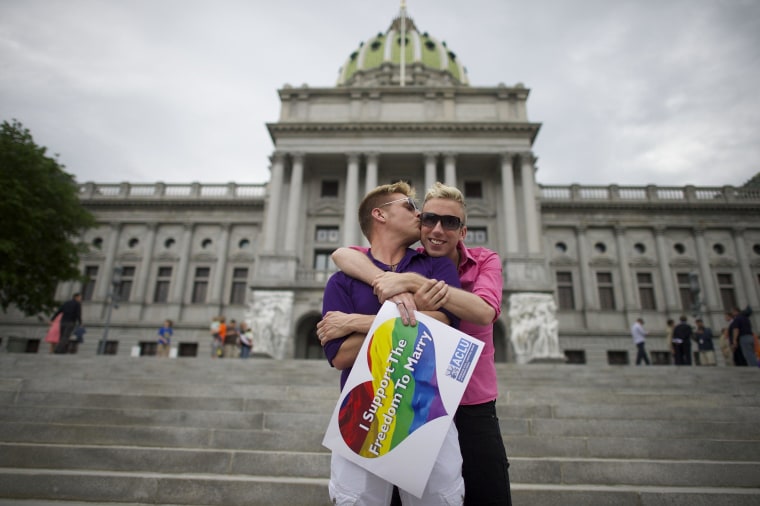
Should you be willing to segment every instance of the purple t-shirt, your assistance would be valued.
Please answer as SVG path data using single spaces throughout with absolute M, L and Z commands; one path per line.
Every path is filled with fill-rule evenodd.
M 367 314 L 375 314 L 380 310 L 381 305 L 371 286 L 359 280 L 352 278 L 339 270 L 331 276 L 326 285 L 324 293 L 322 314 L 332 311 L 340 311 L 346 313 Z M 449 258 L 433 258 L 408 248 L 404 257 L 397 266 L 396 272 L 413 272 L 432 279 L 441 280 L 450 286 L 460 288 L 460 283 L 456 266 Z M 331 365 L 341 346 L 347 336 L 329 341 L 324 347 L 325 355 Z M 440 310 L 448 316 L 451 327 L 458 328 L 459 319 L 444 309 Z M 342 371 L 340 384 L 342 389 L 350 372 L 351 367 Z M 383 264 L 373 258 L 370 251 L 367 256 L 379 267 L 386 268 Z

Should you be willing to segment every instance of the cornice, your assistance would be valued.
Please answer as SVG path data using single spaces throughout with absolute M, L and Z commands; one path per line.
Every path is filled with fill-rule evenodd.
M 541 127 L 541 123 L 513 122 L 479 122 L 475 123 L 461 122 L 392 122 L 323 122 L 317 123 L 289 122 L 267 123 L 267 127 L 271 133 L 312 132 L 369 132 L 392 131 L 430 132 L 529 132 L 535 135 Z

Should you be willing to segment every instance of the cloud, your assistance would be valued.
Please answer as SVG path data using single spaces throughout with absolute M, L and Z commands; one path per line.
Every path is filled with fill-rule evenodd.
M 123 2 L 31 0 L 0 2 L 0 109 L 3 119 L 17 118 L 32 131 L 36 141 L 57 153 L 79 181 L 265 182 L 273 146 L 264 123 L 278 120 L 279 110 L 278 89 L 285 85 L 333 86 L 340 67 L 359 43 L 386 29 L 398 10 L 398 3 L 346 0 L 318 3 L 302 0 L 274 2 L 176 0 Z M 760 4 L 752 0 L 603 1 L 599 0 L 516 0 L 512 2 L 432 0 L 409 0 L 408 9 L 419 28 L 446 42 L 466 65 L 471 83 L 477 86 L 524 83 L 531 91 L 527 109 L 531 121 L 543 123 L 533 151 L 539 157 L 537 178 L 543 183 L 703 185 L 742 184 L 759 170 L 760 107 Z

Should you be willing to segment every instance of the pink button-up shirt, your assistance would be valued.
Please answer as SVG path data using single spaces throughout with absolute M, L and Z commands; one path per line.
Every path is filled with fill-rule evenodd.
M 503 283 L 502 266 L 498 253 L 483 247 L 468 248 L 460 241 L 457 246 L 460 256 L 460 262 L 458 269 L 462 289 L 478 295 L 495 310 L 494 322 L 500 315 L 501 309 Z M 484 342 L 485 346 L 460 403 L 464 405 L 473 405 L 495 400 L 498 395 L 498 389 L 495 365 L 494 361 L 493 322 L 488 325 L 478 325 L 462 319 L 458 330 Z

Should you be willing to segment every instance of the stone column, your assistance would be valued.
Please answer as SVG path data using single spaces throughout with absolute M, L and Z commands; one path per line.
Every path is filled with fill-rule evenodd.
M 217 260 L 213 280 L 210 302 L 212 304 L 223 304 L 223 289 L 226 272 L 227 259 L 229 248 L 229 238 L 231 225 L 227 223 L 222 224 L 219 239 L 219 246 L 217 254 Z
M 372 190 L 378 186 L 378 163 L 379 157 L 378 153 L 368 153 L 366 156 L 366 166 L 365 189 L 365 194 Z
M 760 300 L 758 297 L 755 280 L 750 265 L 750 261 L 748 257 L 743 228 L 735 228 L 733 232 L 738 263 L 742 276 L 741 276 L 744 289 L 745 299 L 745 305 L 748 304 L 753 308 L 760 308 Z
M 591 274 L 590 263 L 590 256 L 587 243 L 586 230 L 586 226 L 580 226 L 576 228 L 576 238 L 578 245 L 580 280 L 582 290 L 583 306 L 582 310 L 586 311 L 597 307 L 594 303 L 595 298 L 593 288 L 596 284 Z
M 702 293 L 702 301 L 705 305 L 706 311 L 722 310 L 722 302 L 713 278 L 712 272 L 709 261 L 709 256 L 705 241 L 703 228 L 697 226 L 694 230 L 700 273 L 700 285 Z
M 425 188 L 425 192 L 433 186 L 437 181 L 437 153 L 424 153 L 425 161 L 425 182 L 424 180 Z M 424 195 L 419 195 L 420 200 L 424 199 Z
M 540 226 L 538 213 L 536 208 L 537 204 L 535 197 L 534 160 L 532 153 L 525 153 L 521 155 L 521 177 L 526 227 L 528 248 L 528 252 L 532 254 L 536 253 L 540 253 L 541 249 L 539 237 Z
M 675 293 L 675 285 L 676 281 L 672 274 L 669 263 L 670 256 L 667 247 L 665 237 L 665 227 L 658 226 L 654 228 L 655 234 L 656 245 L 659 267 L 663 285 L 663 289 L 665 296 L 666 309 L 667 313 L 672 315 L 681 313 L 681 305 L 677 299 Z
M 268 203 L 266 211 L 266 218 L 264 234 L 264 241 L 263 250 L 270 253 L 274 252 L 276 247 L 276 239 L 278 235 L 277 219 L 279 214 L 283 183 L 284 161 L 284 154 L 276 151 L 271 158 L 272 163 L 271 168 L 271 177 L 268 190 Z
M 343 245 L 353 245 L 358 244 L 358 236 L 357 232 L 358 222 L 358 192 L 359 160 L 359 154 L 353 153 L 347 155 L 348 161 L 346 184 L 346 193 L 344 211 L 343 236 Z
M 174 293 L 170 302 L 177 304 L 183 304 L 186 285 L 187 283 L 189 259 L 192 253 L 192 249 L 193 227 L 192 223 L 186 223 L 184 226 L 182 241 L 179 250 L 182 255 L 179 260 L 176 276 L 176 281 Z
M 624 299 L 624 310 L 631 311 L 635 309 L 636 305 L 636 298 L 633 278 L 628 258 L 628 253 L 625 240 L 625 227 L 617 224 L 614 228 L 618 253 L 622 288 Z
M 98 288 L 96 294 L 97 300 L 102 301 L 106 301 L 111 284 L 111 278 L 116 259 L 120 237 L 122 225 L 121 223 L 111 223 L 109 236 L 103 269 L 103 282 L 98 284 Z
M 303 154 L 294 154 L 293 158 L 287 214 L 287 223 L 285 231 L 285 254 L 295 254 L 297 233 L 299 229 L 298 225 L 301 220 L 300 212 L 301 197 L 303 186 Z
M 505 208 L 506 217 L 504 224 L 506 228 L 505 233 L 505 251 L 509 254 L 515 254 L 519 252 L 518 227 L 516 200 L 513 169 L 513 155 L 510 153 L 504 153 L 501 157 L 502 198 Z
M 444 155 L 444 172 L 445 184 L 449 186 L 457 186 L 456 161 L 456 155 L 452 153 L 448 153 Z
M 153 223 L 148 223 L 147 226 L 146 243 L 144 249 L 143 261 L 141 263 L 139 276 L 136 287 L 136 302 L 142 304 L 148 299 L 148 278 L 152 265 L 153 253 L 156 235 L 157 224 Z

